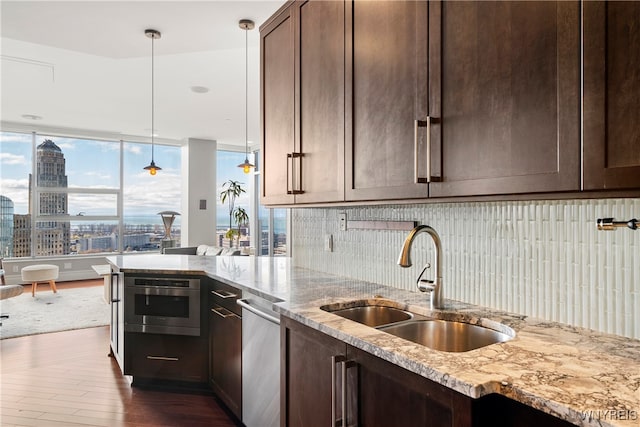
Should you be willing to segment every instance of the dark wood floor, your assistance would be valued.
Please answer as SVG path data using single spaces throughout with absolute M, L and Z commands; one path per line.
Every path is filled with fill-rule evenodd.
M 92 328 L 0 340 L 0 423 L 3 427 L 14 426 L 72 426 L 76 425 L 105 426 L 206 426 L 235 427 L 234 423 L 212 395 L 178 393 L 132 388 L 126 378 L 122 376 L 114 360 L 108 356 L 109 331 L 107 327 Z

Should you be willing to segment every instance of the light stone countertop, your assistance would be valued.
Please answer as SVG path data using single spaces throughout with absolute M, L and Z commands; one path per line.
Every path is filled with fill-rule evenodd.
M 559 323 L 548 322 L 449 300 L 444 310 L 429 311 L 429 295 L 293 267 L 289 258 L 247 257 L 206 257 L 186 255 L 124 255 L 107 258 L 124 273 L 203 274 L 273 301 L 275 310 L 304 324 L 473 398 L 498 393 L 580 426 L 640 426 L 640 340 L 600 333 Z M 516 331 L 516 337 L 509 341 L 462 353 L 450 353 L 433 350 L 321 310 L 320 306 L 373 298 L 379 296 L 397 302 L 398 306 L 419 314 L 471 323 L 499 323 Z

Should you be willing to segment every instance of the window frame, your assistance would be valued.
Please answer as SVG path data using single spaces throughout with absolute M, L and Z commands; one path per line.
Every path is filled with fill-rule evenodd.
M 30 256 L 12 256 L 13 260 L 58 259 L 103 256 L 124 253 L 125 229 L 124 207 L 125 203 L 124 196 L 124 159 L 125 143 L 149 144 L 150 140 L 131 137 L 124 138 L 118 135 L 93 133 L 88 131 L 61 130 L 55 128 L 25 127 L 18 124 L 1 123 L 0 132 L 7 133 L 17 133 L 31 136 L 31 176 L 34 177 L 29 184 L 31 210 L 30 221 Z M 49 187 L 37 186 L 37 137 L 54 137 L 97 141 L 118 144 L 118 188 L 65 187 Z M 97 221 L 117 222 L 117 248 L 112 252 L 105 252 L 86 254 L 37 255 L 37 224 L 49 222 L 88 223 L 93 223 Z M 43 214 L 40 209 L 40 195 L 51 194 L 68 194 L 115 195 L 116 215 L 94 215 L 90 214 L 80 215 L 51 215 Z M 155 144 L 180 148 L 185 143 L 172 141 L 155 139 Z M 145 253 L 157 253 L 155 250 Z

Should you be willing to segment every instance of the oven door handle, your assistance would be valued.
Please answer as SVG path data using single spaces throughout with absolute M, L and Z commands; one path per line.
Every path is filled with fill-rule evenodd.
M 258 309 L 250 304 L 247 299 L 240 299 L 236 301 L 238 305 L 254 314 L 267 320 L 278 325 L 281 323 L 279 318 L 268 313 Z

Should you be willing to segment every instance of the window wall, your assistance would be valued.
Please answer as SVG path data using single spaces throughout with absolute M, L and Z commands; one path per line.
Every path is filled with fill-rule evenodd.
M 220 198 L 220 193 L 227 188 L 222 185 L 230 180 L 241 184 L 246 192 L 236 199 L 234 208 L 242 208 L 249 214 L 249 221 L 240 227 L 240 248 L 252 247 L 255 255 L 264 256 L 288 256 L 288 209 L 278 209 L 266 208 L 260 204 L 260 166 L 258 162 L 259 156 L 257 152 L 251 154 L 250 161 L 257 166 L 251 173 L 246 174 L 236 166 L 245 160 L 245 152 L 218 150 L 217 155 L 217 192 L 218 196 L 217 215 L 217 227 L 218 245 L 229 246 L 229 241 L 226 237 L 230 222 L 230 211 L 228 203 L 223 204 Z M 237 229 L 238 225 L 232 213 L 231 218 L 231 227 Z
M 165 235 L 164 227 L 159 212 L 170 211 L 181 212 L 181 152 L 180 147 L 171 146 L 155 145 L 154 158 L 156 164 L 162 168 L 154 177 L 142 168 L 149 164 L 151 159 L 151 146 L 130 142 L 123 142 L 123 149 L 123 220 L 124 232 L 123 251 L 157 251 Z M 181 216 L 176 216 L 171 231 L 172 246 L 180 246 L 181 234 Z
M 142 169 L 150 161 L 150 148 L 148 144 L 31 133 L 19 133 L 2 131 L 0 135 L 1 147 L 0 151 L 1 173 L 0 195 L 5 205 L 13 204 L 12 221 L 7 220 L 9 210 L 3 207 L 1 238 L 3 255 L 15 257 L 36 257 L 99 254 L 127 251 L 157 251 L 165 233 L 158 212 L 165 210 L 180 210 L 180 147 L 156 146 L 155 160 L 163 169 L 154 178 Z M 180 243 L 180 220 L 173 225 L 172 237 Z M 7 225 L 10 221 L 12 230 Z
M 14 257 L 14 245 L 30 247 L 30 239 L 26 239 L 24 232 L 30 221 L 25 216 L 28 210 L 29 202 L 29 176 L 31 172 L 32 144 L 32 136 L 28 134 L 1 132 L 0 137 L 0 198 L 2 202 L 0 215 L 2 219 L 0 226 L 1 257 Z

